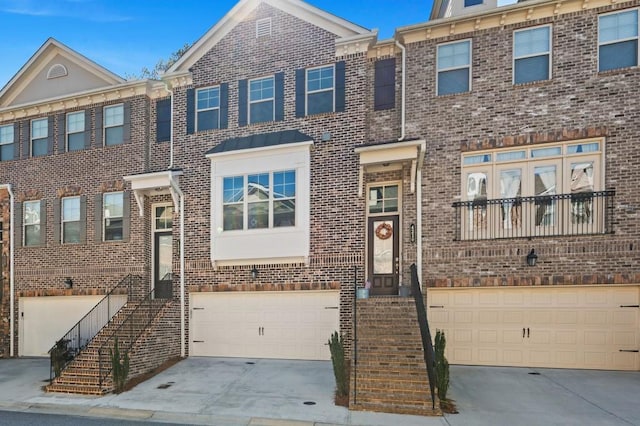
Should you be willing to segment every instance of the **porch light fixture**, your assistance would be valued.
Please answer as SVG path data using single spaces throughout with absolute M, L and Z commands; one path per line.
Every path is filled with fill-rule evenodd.
M 526 261 L 528 266 L 532 267 L 536 265 L 538 257 L 536 254 L 534 249 L 532 248 L 530 252 L 526 257 Z
M 258 271 L 255 265 L 254 265 L 251 271 L 251 275 L 252 279 L 256 279 L 258 276 Z
M 66 277 L 64 282 L 65 284 L 65 288 L 67 289 L 71 289 L 73 286 L 73 281 L 71 277 Z

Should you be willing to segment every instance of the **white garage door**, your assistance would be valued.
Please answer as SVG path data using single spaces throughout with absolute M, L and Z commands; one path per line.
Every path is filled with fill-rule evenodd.
M 575 287 L 559 287 L 428 289 L 427 309 L 432 335 L 438 329 L 444 330 L 447 338 L 447 359 L 454 364 L 624 370 L 640 370 L 640 330 L 639 310 L 640 286 L 603 286 Z
M 101 300 L 104 296 L 52 296 L 48 297 L 23 297 L 19 299 L 19 356 L 49 356 L 48 352 L 55 342 L 65 334 Z
M 261 292 L 201 293 L 191 294 L 190 339 L 190 356 L 205 356 L 325 360 L 330 359 L 330 352 L 326 344 L 331 334 L 339 329 L 339 291 L 299 291 L 295 292 Z

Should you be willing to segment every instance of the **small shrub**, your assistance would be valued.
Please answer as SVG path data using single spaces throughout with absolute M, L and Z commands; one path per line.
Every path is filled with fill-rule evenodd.
M 349 377 L 348 377 L 345 359 L 344 344 L 343 336 L 336 331 L 330 338 L 328 343 L 330 348 L 334 374 L 336 382 L 336 397 L 343 397 L 348 395 L 348 385 Z
M 54 347 L 50 353 L 51 360 L 54 370 L 55 377 L 59 377 L 62 371 L 66 365 L 73 357 L 70 352 L 68 346 L 68 340 L 61 339 L 56 342 Z
M 441 401 L 446 401 L 449 384 L 449 364 L 444 354 L 446 345 L 445 333 L 443 331 L 437 330 L 435 338 L 435 343 L 434 347 L 435 355 L 435 368 L 437 388 L 437 395 Z
M 110 349 L 110 354 L 112 365 L 112 373 L 114 385 L 114 389 L 117 393 L 121 392 L 124 388 L 129 371 L 129 358 L 128 353 L 125 352 L 121 357 L 118 343 L 118 339 L 116 337 L 113 349 Z

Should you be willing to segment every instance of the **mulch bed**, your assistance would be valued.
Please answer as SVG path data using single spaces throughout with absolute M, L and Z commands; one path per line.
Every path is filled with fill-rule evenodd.
M 163 371 L 171 367 L 176 364 L 180 361 L 184 359 L 180 357 L 174 357 L 152 370 L 146 373 L 140 375 L 126 382 L 124 389 L 120 392 L 113 392 L 118 393 L 129 391 L 139 384 L 153 377 Z

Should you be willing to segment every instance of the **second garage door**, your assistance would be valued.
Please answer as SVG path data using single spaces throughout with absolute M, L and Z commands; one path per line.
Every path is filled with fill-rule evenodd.
M 297 291 L 295 292 L 240 292 L 218 293 L 196 293 L 191 295 L 190 338 L 190 356 L 202 356 L 323 360 L 331 359 L 327 343 L 331 334 L 339 329 L 339 291 Z
M 436 329 L 444 330 L 447 338 L 447 355 L 449 362 L 455 364 L 623 370 L 639 370 L 640 331 L 639 286 L 574 286 L 570 287 L 483 288 L 429 289 L 427 306 L 430 325 L 434 335 Z

